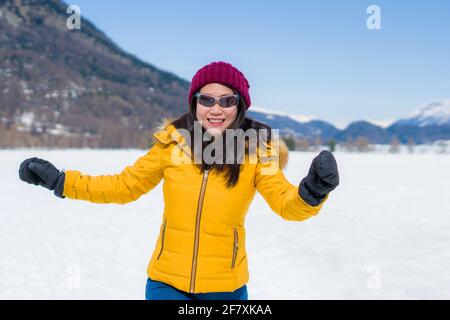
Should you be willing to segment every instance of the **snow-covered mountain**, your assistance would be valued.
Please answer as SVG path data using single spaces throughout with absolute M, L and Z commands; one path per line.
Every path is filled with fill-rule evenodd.
M 65 147 L 69 146 L 111 148 L 148 147 L 154 127 L 166 116 L 175 117 L 182 115 L 186 107 L 186 99 L 191 84 L 182 78 L 139 59 L 122 49 L 92 23 L 83 16 L 82 29 L 70 32 L 66 25 L 68 4 L 60 0 L 30 0 L 24 1 L 0 0 L 0 147 Z
M 421 143 L 428 143 L 440 140 L 450 140 L 450 99 L 431 102 L 421 106 L 408 117 L 398 120 L 394 124 L 387 128 L 389 135 L 397 137 L 400 141 L 404 142 L 411 138 L 416 142 Z
M 251 106 L 251 111 L 261 113 L 266 115 L 267 119 L 270 119 L 276 117 L 276 116 L 287 117 L 297 122 L 304 123 L 314 120 L 314 117 L 305 115 L 294 115 L 287 113 L 279 111 L 275 111 L 255 106 Z
M 354 121 L 348 124 L 347 128 L 341 129 L 330 123 L 308 116 L 296 116 L 285 113 L 268 110 L 262 108 L 254 107 L 250 108 L 248 112 L 249 116 L 254 119 L 268 124 L 273 128 L 279 129 L 281 135 L 291 134 L 298 137 L 313 139 L 318 136 L 325 142 L 331 139 L 342 142 L 349 140 L 354 140 L 360 137 L 367 137 L 371 143 L 390 143 L 394 137 L 398 138 L 402 143 L 406 143 L 411 139 L 418 143 L 429 143 L 438 140 L 450 140 L 450 99 L 437 101 L 426 104 L 420 107 L 408 117 L 395 121 L 389 121 L 393 124 L 387 125 L 388 123 L 381 125 L 369 120 L 364 120 Z
M 415 111 L 408 117 L 404 119 L 395 122 L 400 125 L 409 125 L 422 127 L 429 126 L 441 126 L 450 125 L 450 99 L 440 101 L 435 101 L 424 105 L 420 107 Z
M 325 140 L 333 138 L 338 134 L 339 130 L 333 125 L 327 122 L 315 119 L 313 117 L 301 115 L 291 115 L 286 113 L 270 111 L 259 107 L 251 107 L 247 112 L 250 118 L 251 118 L 269 125 L 275 129 L 279 129 L 281 135 L 293 135 L 299 137 L 313 139 L 316 137 L 320 137 Z

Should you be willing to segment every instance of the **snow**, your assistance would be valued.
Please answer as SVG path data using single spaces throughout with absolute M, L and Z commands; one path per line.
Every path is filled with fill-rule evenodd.
M 276 111 L 255 106 L 252 106 L 252 111 L 265 114 L 269 116 L 277 116 L 288 117 L 295 121 L 299 122 L 300 123 L 306 123 L 311 121 L 315 119 L 315 117 L 304 115 L 294 115 L 279 111 Z
M 450 99 L 444 100 L 431 102 L 423 105 L 418 108 L 407 118 L 401 121 L 408 123 L 418 124 L 422 127 L 430 125 L 446 125 L 450 124 Z
M 54 128 L 53 129 L 49 129 L 46 131 L 52 135 L 62 135 L 69 136 L 70 134 L 66 127 L 60 124 L 56 124 Z
M 34 113 L 30 112 L 24 112 L 21 116 L 20 118 L 20 122 L 28 128 L 33 124 L 35 116 Z
M 367 119 L 369 120 L 365 120 L 370 123 L 380 127 L 384 129 L 388 128 L 388 127 L 396 121 L 395 119 L 384 119 L 380 120 L 376 119 Z
M 284 221 L 272 211 L 258 194 L 249 210 L 246 223 L 250 279 L 248 285 L 249 299 L 375 299 L 413 299 L 450 298 L 450 213 L 449 186 L 450 155 L 437 153 L 367 154 L 336 152 L 342 184 L 334 191 L 318 216 L 303 222 Z M 125 205 L 103 205 L 57 198 L 49 190 L 24 183 L 18 179 L 17 169 L 22 160 L 35 156 L 49 160 L 61 169 L 75 169 L 93 175 L 117 173 L 144 154 L 145 150 L 0 150 L 0 185 L 2 221 L 0 225 L 0 299 L 143 299 L 146 279 L 146 267 L 157 239 L 163 207 L 161 185 L 135 202 Z M 317 153 L 292 152 L 286 174 L 291 183 L 297 184 L 307 172 L 311 161 Z

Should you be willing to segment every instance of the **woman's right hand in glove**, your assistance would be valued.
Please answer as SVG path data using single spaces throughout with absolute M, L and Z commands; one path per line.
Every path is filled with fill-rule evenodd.
M 50 190 L 54 191 L 55 195 L 61 198 L 65 198 L 63 195 L 64 189 L 64 185 L 65 175 L 64 171 L 59 171 L 54 165 L 49 162 L 45 160 L 34 157 L 24 160 L 21 164 L 19 170 L 19 177 L 21 180 L 31 184 L 38 185 L 42 186 Z

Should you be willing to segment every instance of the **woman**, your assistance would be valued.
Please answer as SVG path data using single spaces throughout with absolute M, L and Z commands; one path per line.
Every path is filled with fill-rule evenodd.
M 313 160 L 308 174 L 297 187 L 289 183 L 284 176 L 282 170 L 287 158 L 287 149 L 280 141 L 272 139 L 268 126 L 245 117 L 245 113 L 251 104 L 248 81 L 242 73 L 230 64 L 223 62 L 214 62 L 200 69 L 193 78 L 188 98 L 190 111 L 174 121 L 165 124 L 154 135 L 154 143 L 146 155 L 141 157 L 131 166 L 126 167 L 120 174 L 104 176 L 88 176 L 76 171 L 60 171 L 47 161 L 37 158 L 26 159 L 20 166 L 19 175 L 23 181 L 48 188 L 58 197 L 89 201 L 97 203 L 115 203 L 124 204 L 135 200 L 152 189 L 164 178 L 163 190 L 165 206 L 159 236 L 147 270 L 146 299 L 229 299 L 244 300 L 248 299 L 246 284 L 249 278 L 246 246 L 245 215 L 257 189 L 276 214 L 287 220 L 300 221 L 317 214 L 323 205 L 328 195 L 340 182 L 336 162 L 331 152 L 323 151 Z M 243 157 L 236 152 L 236 146 L 242 141 L 227 140 L 228 133 L 243 132 L 267 132 L 266 136 L 257 134 L 258 147 L 251 150 L 249 141 L 245 140 Z M 202 136 L 200 140 L 195 137 L 198 127 Z

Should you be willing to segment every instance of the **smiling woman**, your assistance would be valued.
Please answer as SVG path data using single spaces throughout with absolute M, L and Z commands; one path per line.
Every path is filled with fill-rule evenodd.
M 330 152 L 324 151 L 314 158 L 307 175 L 296 187 L 287 180 L 282 170 L 287 158 L 287 149 L 281 142 L 270 139 L 270 127 L 244 116 L 250 105 L 249 84 L 243 74 L 229 63 L 213 62 L 198 71 L 192 81 L 188 99 L 190 108 L 189 112 L 162 127 L 154 136 L 154 143 L 148 152 L 117 175 L 87 176 L 76 170 L 61 171 L 47 161 L 37 158 L 31 158 L 22 162 L 19 169 L 19 177 L 24 181 L 50 189 L 59 197 L 101 203 L 113 203 L 124 204 L 136 200 L 151 190 L 163 180 L 164 210 L 158 238 L 147 269 L 146 298 L 154 300 L 208 300 L 212 299 L 229 300 L 248 300 L 247 285 L 249 275 L 246 242 L 245 217 L 257 190 L 276 214 L 287 221 L 301 221 L 318 214 L 331 191 L 339 184 L 339 176 L 335 159 Z M 268 130 L 269 136 L 266 145 L 268 152 L 245 150 L 246 159 L 254 155 L 257 161 L 238 162 L 237 155 L 230 161 L 205 162 L 195 163 L 193 157 L 195 148 L 203 150 L 215 141 L 222 141 L 229 129 L 245 132 L 251 130 Z M 212 141 L 187 141 L 181 133 L 184 129 L 191 134 L 200 121 L 202 131 L 211 133 Z M 173 153 L 184 154 L 188 161 L 181 163 L 175 163 Z M 226 148 L 221 155 L 223 159 L 227 156 Z M 275 145 L 280 145 L 278 151 Z

